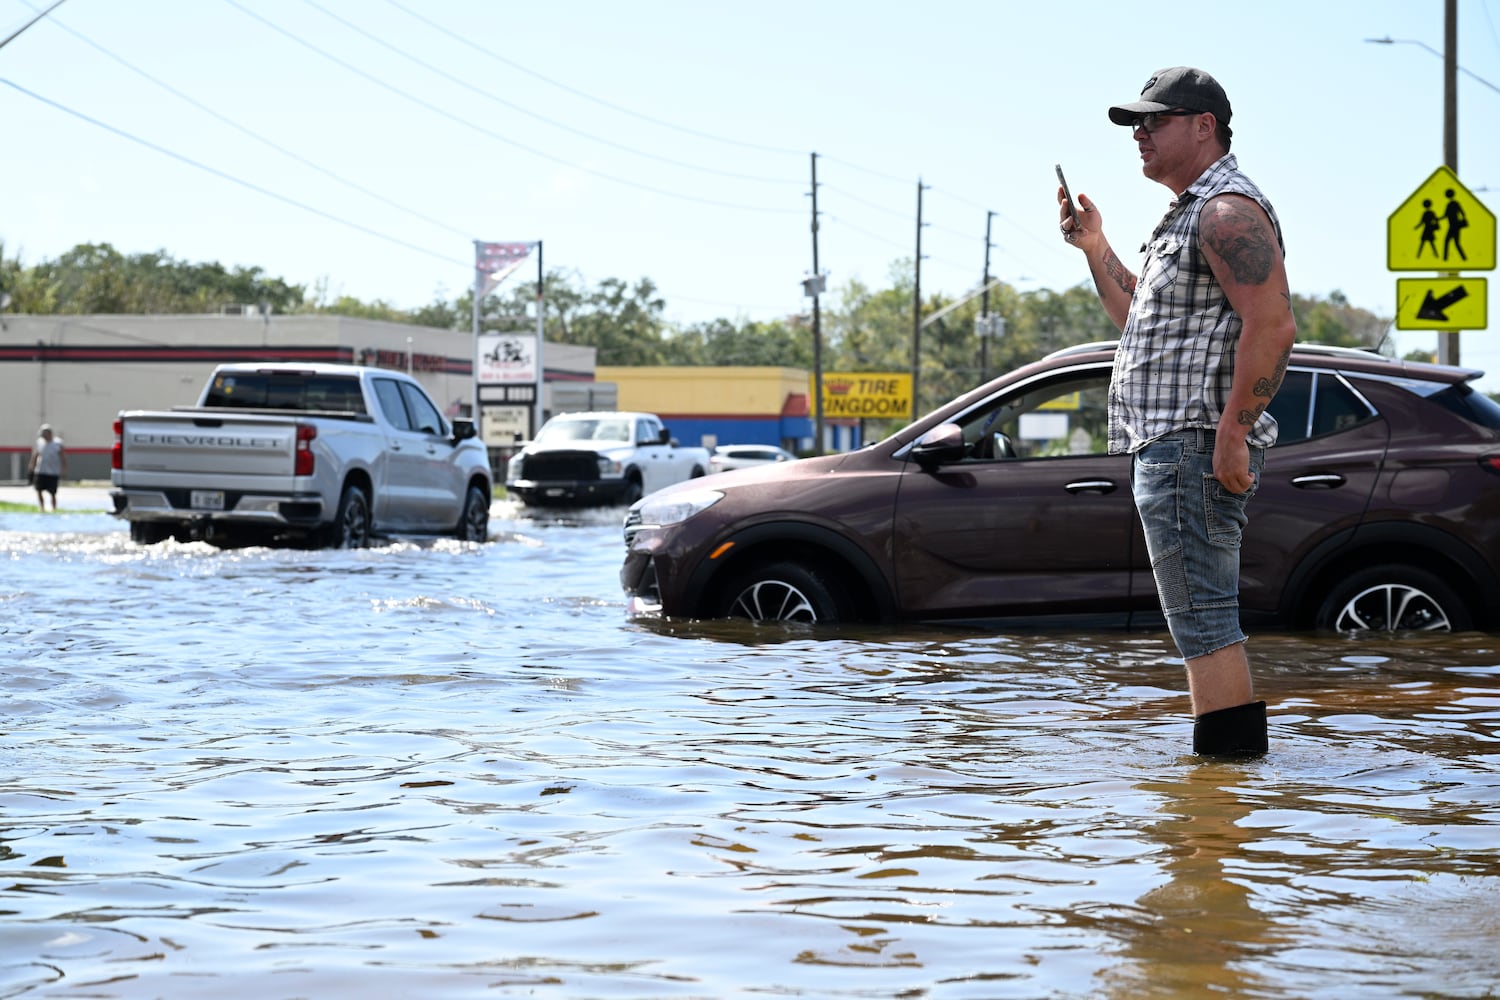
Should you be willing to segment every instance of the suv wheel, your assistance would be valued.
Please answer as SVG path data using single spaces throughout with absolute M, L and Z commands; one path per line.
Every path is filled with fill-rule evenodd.
M 1319 610 L 1315 624 L 1320 628 L 1346 632 L 1373 631 L 1465 631 L 1473 628 L 1470 612 L 1453 588 L 1431 572 L 1415 567 L 1396 564 L 1370 567 L 1354 573 L 1331 590 Z
M 745 618 L 755 621 L 781 621 L 830 624 L 849 621 L 854 617 L 852 605 L 842 585 L 797 562 L 783 561 L 753 567 L 737 576 L 725 591 L 717 612 L 718 617 Z

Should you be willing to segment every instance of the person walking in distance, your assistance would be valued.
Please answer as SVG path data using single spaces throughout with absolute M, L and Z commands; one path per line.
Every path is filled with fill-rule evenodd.
M 37 495 L 39 508 L 43 511 L 47 510 L 44 495 L 50 494 L 53 512 L 57 512 L 57 491 L 60 478 L 66 474 L 66 456 L 62 441 L 56 437 L 50 425 L 42 424 L 33 450 L 30 472 Z
M 1143 250 L 1139 276 L 1126 267 L 1110 246 L 1098 207 L 1080 193 L 1076 224 L 1059 187 L 1061 229 L 1066 241 L 1084 253 L 1105 311 L 1122 332 L 1109 390 L 1110 452 L 1132 454 L 1132 483 L 1160 600 L 1174 642 L 1185 661 L 1194 725 L 1193 752 L 1209 756 L 1252 757 L 1267 752 L 1266 702 L 1256 700 L 1239 617 L 1239 553 L 1247 506 L 1258 485 L 1265 452 L 1276 440 L 1276 424 L 1266 409 L 1282 382 L 1296 333 L 1279 222 L 1269 201 L 1242 171 L 1231 152 L 1231 105 L 1221 84 L 1201 69 L 1174 66 L 1151 75 L 1137 100 L 1108 108 L 1112 123 L 1130 128 L 1147 178 L 1168 187 L 1175 198 Z

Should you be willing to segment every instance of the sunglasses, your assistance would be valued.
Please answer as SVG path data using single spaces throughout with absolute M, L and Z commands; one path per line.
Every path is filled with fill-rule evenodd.
M 1132 117 L 1128 124 L 1133 132 L 1138 128 L 1149 134 L 1153 133 L 1165 123 L 1164 119 L 1171 117 L 1195 116 L 1201 112 L 1179 108 Z

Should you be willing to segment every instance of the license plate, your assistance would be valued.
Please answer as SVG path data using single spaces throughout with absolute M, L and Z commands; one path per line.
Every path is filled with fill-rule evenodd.
M 544 489 L 544 495 L 551 497 L 561 497 L 566 494 L 566 490 L 562 488 L 553 487 Z
M 224 491 L 193 490 L 190 494 L 190 506 L 195 509 L 223 510 L 225 502 Z

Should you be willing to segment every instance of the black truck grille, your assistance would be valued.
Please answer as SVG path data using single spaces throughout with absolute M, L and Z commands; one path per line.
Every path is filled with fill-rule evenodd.
M 525 457 L 522 472 L 524 478 L 534 481 L 563 481 L 574 482 L 591 481 L 599 479 L 598 456 L 593 452 L 568 451 L 564 452 L 545 452 Z

